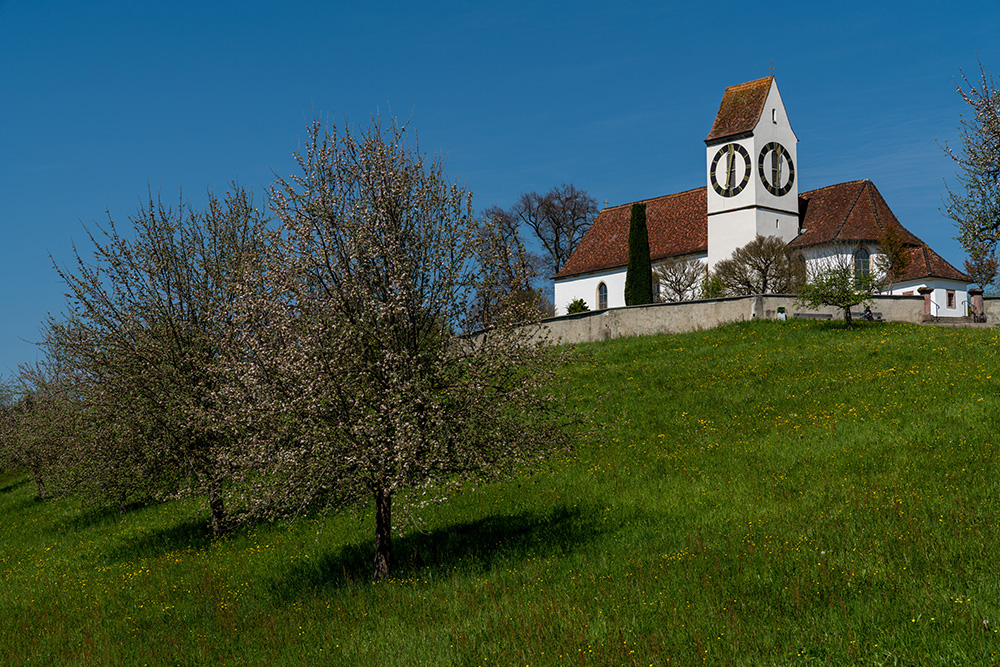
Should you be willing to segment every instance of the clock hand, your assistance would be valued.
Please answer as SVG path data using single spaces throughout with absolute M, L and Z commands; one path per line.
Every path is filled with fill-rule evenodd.
M 735 145 L 730 144 L 727 149 L 727 172 L 725 189 L 730 192 L 733 187 L 734 175 L 735 167 L 734 163 L 735 149 Z
M 775 188 L 780 188 L 781 160 L 780 149 L 776 146 L 772 153 L 772 186 Z

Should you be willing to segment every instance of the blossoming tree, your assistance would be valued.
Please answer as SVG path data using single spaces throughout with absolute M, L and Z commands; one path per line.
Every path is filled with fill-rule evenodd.
M 507 476 L 538 462 L 566 442 L 557 405 L 548 390 L 560 355 L 532 341 L 530 328 L 514 326 L 529 314 L 512 308 L 492 319 L 492 329 L 473 335 L 476 291 L 486 269 L 478 257 L 482 222 L 473 214 L 470 193 L 447 180 L 442 164 L 421 154 L 403 124 L 384 125 L 375 117 L 368 128 L 355 133 L 314 122 L 296 175 L 279 181 L 272 190 L 272 206 L 282 225 L 285 261 L 277 268 L 286 287 L 281 314 L 261 333 L 243 384 L 257 392 L 247 398 L 261 424 L 254 428 L 254 459 L 263 463 L 251 503 L 263 515 L 372 502 L 375 510 L 375 577 L 389 574 L 394 504 L 402 512 L 443 497 L 463 480 Z
M 250 291 L 263 291 L 264 258 L 272 242 L 266 219 L 247 190 L 236 185 L 221 199 L 210 193 L 205 211 L 194 211 L 184 202 L 174 209 L 151 197 L 130 220 L 131 229 L 121 232 L 113 219 L 91 233 L 92 259 L 77 253 L 75 267 L 58 269 L 70 292 L 65 322 L 49 322 L 46 344 L 49 352 L 67 360 L 93 414 L 91 427 L 105 437 L 91 439 L 97 447 L 124 447 L 149 466 L 143 470 L 170 468 L 171 490 L 207 494 L 212 531 L 223 532 L 226 523 L 225 492 L 232 479 L 241 433 L 233 428 L 230 382 L 236 377 L 232 370 L 243 354 L 242 339 L 251 324 L 248 314 L 267 315 L 241 307 Z M 125 448 L 92 453 L 120 460 Z

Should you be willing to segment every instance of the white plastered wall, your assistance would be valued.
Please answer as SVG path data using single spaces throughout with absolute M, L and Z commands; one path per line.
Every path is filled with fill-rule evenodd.
M 565 315 L 569 304 L 577 298 L 582 298 L 590 310 L 598 310 L 598 287 L 602 282 L 607 286 L 608 302 L 607 306 L 611 308 L 624 306 L 624 288 L 626 271 L 624 267 L 611 270 L 578 276 L 556 281 L 554 287 L 554 303 L 556 315 Z
M 721 140 L 706 147 L 706 166 L 708 233 L 708 264 L 711 268 L 719 261 L 729 258 L 735 250 L 753 241 L 757 235 L 780 237 L 786 244 L 797 236 L 799 227 L 798 200 L 799 166 L 797 160 L 797 139 L 791 127 L 776 85 L 773 80 L 760 118 L 751 135 L 733 140 Z M 735 143 L 745 148 L 750 157 L 749 176 L 746 187 L 734 197 L 724 197 L 717 193 L 711 184 L 711 166 L 720 148 L 729 143 Z M 758 162 L 762 150 L 771 142 L 780 143 L 789 153 L 794 169 L 794 177 L 789 191 L 785 195 L 777 196 L 768 191 L 761 181 Z M 737 160 L 734 177 L 740 183 L 745 172 L 742 160 Z
M 920 287 L 929 287 L 933 289 L 931 296 L 931 315 L 937 317 L 962 317 L 967 316 L 970 303 L 967 284 L 957 281 L 940 278 L 928 278 L 920 280 L 903 282 L 894 284 L 890 293 L 894 295 L 901 295 L 909 293 L 916 295 Z M 954 307 L 948 308 L 948 292 L 954 292 Z
M 896 295 L 917 294 L 920 287 L 929 287 L 934 290 L 931 296 L 931 315 L 937 317 L 962 317 L 968 314 L 969 297 L 967 284 L 957 281 L 940 278 L 925 278 L 893 284 L 888 294 Z M 857 248 L 845 246 L 808 248 L 802 251 L 807 261 L 807 270 L 810 274 L 827 266 L 835 266 L 845 264 L 853 266 L 854 259 L 853 254 Z M 880 260 L 879 248 L 875 245 L 864 245 L 870 255 L 871 266 L 874 271 Z M 954 307 L 948 307 L 948 291 L 954 292 Z
M 591 311 L 598 309 L 598 289 L 601 282 L 606 285 L 608 292 L 608 308 L 625 307 L 624 292 L 626 268 L 612 270 L 563 279 L 555 282 L 554 291 L 555 315 L 566 315 L 569 303 L 581 297 Z M 697 260 L 707 267 L 707 254 L 699 254 L 673 258 L 682 261 Z M 653 270 L 666 260 L 662 260 L 653 264 Z M 690 298 L 697 298 L 699 294 L 692 294 Z M 701 284 L 696 287 L 700 295 Z

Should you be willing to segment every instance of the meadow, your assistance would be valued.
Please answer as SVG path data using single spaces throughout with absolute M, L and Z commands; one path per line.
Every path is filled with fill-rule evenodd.
M 77 498 L 40 502 L 27 477 L 9 472 L 0 476 L 0 665 L 993 665 L 1000 661 L 1000 449 L 997 442 L 1000 331 L 867 323 L 850 332 L 835 322 L 753 322 L 685 335 L 625 339 L 579 346 L 561 392 L 593 427 L 579 432 L 574 449 L 540 470 L 502 484 L 468 485 L 447 504 L 430 509 L 393 539 L 397 566 L 389 580 L 371 581 L 373 519 L 369 507 L 334 516 L 252 526 L 212 540 L 198 498 L 116 513 L 86 511 Z

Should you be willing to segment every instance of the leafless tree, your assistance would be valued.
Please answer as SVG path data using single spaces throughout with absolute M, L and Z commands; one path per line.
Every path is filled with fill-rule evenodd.
M 553 275 L 559 272 L 571 255 L 598 214 L 597 202 L 586 191 L 569 184 L 563 184 L 542 195 L 535 192 L 523 194 L 511 209 L 512 216 L 531 229 L 547 254 L 545 268 Z
M 802 264 L 781 239 L 771 236 L 757 236 L 755 240 L 736 250 L 730 258 L 717 263 L 713 273 L 723 283 L 727 296 L 741 296 L 759 294 L 787 294 L 794 293 L 803 278 Z
M 701 261 L 694 259 L 670 259 L 658 265 L 653 271 L 654 284 L 659 283 L 660 302 L 676 302 L 690 300 L 698 298 L 701 284 L 706 274 L 706 267 Z

